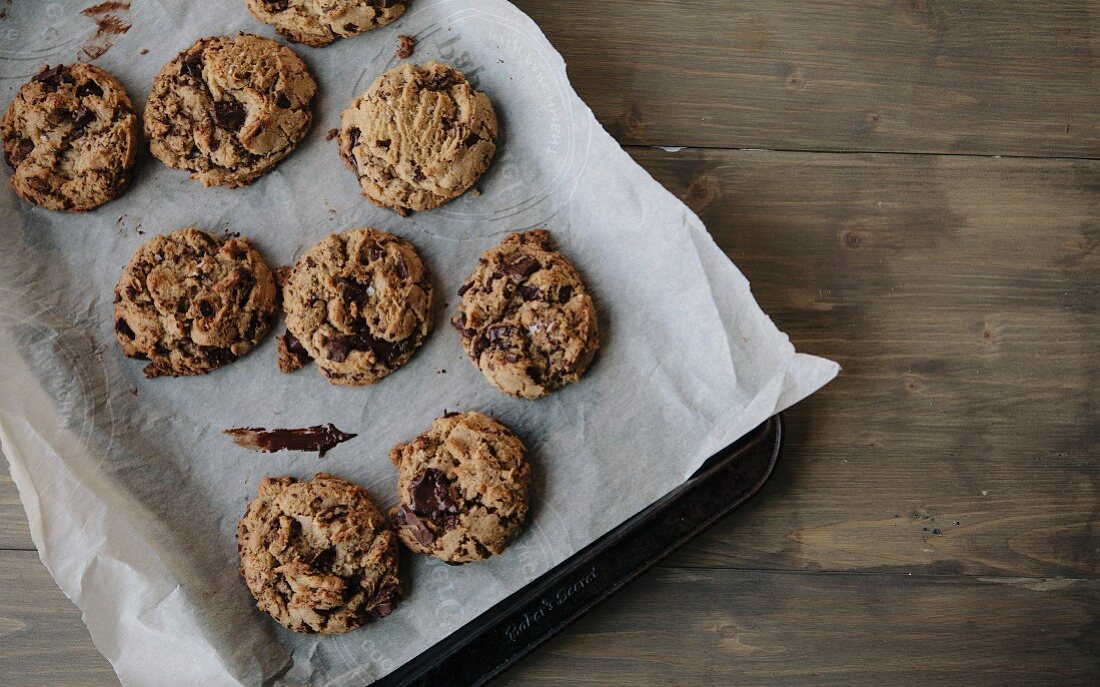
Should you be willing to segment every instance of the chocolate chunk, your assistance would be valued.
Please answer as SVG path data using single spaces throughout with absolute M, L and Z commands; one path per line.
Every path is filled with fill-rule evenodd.
M 382 9 L 387 9 L 392 7 L 402 0 L 370 0 L 369 3 L 371 6 Z
M 337 338 L 333 338 L 328 341 L 326 349 L 328 359 L 334 362 L 342 362 L 346 360 L 351 350 L 346 340 Z
M 536 367 L 530 364 L 525 371 L 528 377 L 537 384 L 541 384 L 541 380 L 542 376 L 541 371 Z
M 398 253 L 395 260 L 395 269 L 397 276 L 401 279 L 407 279 L 409 275 L 406 262 L 402 254 Z
M 374 605 L 369 611 L 370 615 L 377 619 L 381 619 L 391 614 L 394 609 L 394 604 L 390 601 L 386 601 Z
M 380 139 L 376 141 L 376 147 L 388 150 L 391 145 L 391 140 L 387 139 Z
M 541 296 L 541 292 L 538 288 L 528 284 L 521 284 L 517 290 L 524 300 L 530 301 L 539 300 Z
M 355 148 L 358 144 L 361 133 L 359 129 L 355 127 L 353 127 L 347 131 L 350 139 L 350 147 Z
M 349 22 L 344 25 L 343 27 L 346 32 L 353 33 L 357 31 L 358 27 L 354 24 Z
M 202 350 L 207 360 L 212 364 L 219 367 L 233 362 L 239 357 L 228 348 L 212 347 L 202 347 Z
M 95 121 L 96 115 L 93 111 L 87 108 L 81 107 L 71 113 L 71 115 L 76 131 L 81 132 L 90 124 Z
M 418 475 L 410 482 L 408 491 L 412 509 L 418 516 L 424 517 L 436 525 L 444 525 L 447 514 L 453 515 L 458 513 L 458 508 L 450 494 L 451 481 L 441 471 L 429 468 Z
M 264 3 L 267 7 L 268 11 L 275 13 L 283 12 L 287 9 L 289 0 L 264 0 Z
M 180 74 L 188 76 L 200 81 L 202 81 L 203 59 L 201 54 L 191 54 L 184 57 L 181 62 Z
M 504 344 L 509 343 L 508 339 L 515 333 L 515 327 L 511 325 L 497 325 L 486 330 L 489 344 L 498 347 L 504 347 Z
M 287 95 L 283 92 L 279 92 L 276 98 L 275 102 L 278 107 L 286 109 L 291 107 L 291 102 Z
M 368 250 L 368 259 L 372 261 L 377 260 L 381 258 L 384 252 L 382 248 L 376 244 L 372 244 Z
M 15 152 L 15 157 L 14 161 L 18 162 L 24 159 L 32 153 L 35 147 L 35 146 L 32 140 L 23 138 L 18 143 Z
M 369 300 L 368 287 L 351 278 L 342 278 L 339 283 L 343 286 L 342 298 L 348 301 L 359 303 L 360 308 Z
M 565 285 L 559 290 L 558 297 L 558 302 L 562 304 L 566 303 L 570 298 L 572 294 L 572 287 L 569 285 Z
M 457 291 L 457 295 L 460 297 L 465 295 L 473 285 L 472 281 L 463 284 Z
M 238 294 L 237 301 L 239 307 L 243 308 L 251 296 L 254 288 L 257 282 L 252 272 L 248 270 L 240 270 L 236 285 L 237 293 Z
M 475 133 L 468 136 L 462 143 L 467 147 L 471 147 L 477 144 L 481 140 L 480 136 Z
M 62 83 L 70 80 L 68 68 L 63 65 L 58 65 L 57 67 L 45 69 L 32 78 L 32 81 L 39 82 L 50 88 L 55 89 Z
M 215 122 L 221 127 L 233 131 L 238 131 L 244 124 L 246 117 L 246 113 L 244 107 L 239 103 L 235 101 L 220 101 L 214 103 L 214 116 Z
M 323 457 L 328 450 L 357 436 L 337 429 L 332 423 L 324 425 L 290 429 L 238 428 L 227 429 L 222 432 L 232 437 L 235 444 L 247 449 L 267 453 L 286 450 L 318 453 L 318 457 Z M 330 514 L 334 518 L 342 516 L 337 511 Z
M 420 518 L 410 509 L 406 505 L 402 504 L 395 513 L 393 517 L 393 522 L 399 527 L 406 527 L 410 529 L 415 539 L 423 546 L 427 547 L 431 545 L 435 538 L 434 534 Z
M 115 324 L 115 331 L 118 333 L 131 340 L 135 338 L 135 334 L 124 318 L 119 318 Z
M 520 283 L 533 273 L 539 269 L 539 264 L 537 260 L 530 256 L 518 253 L 510 256 L 504 261 L 502 268 L 515 283 Z
M 208 318 L 213 316 L 215 311 L 214 307 L 207 301 L 200 301 L 198 307 L 200 312 L 202 316 Z
M 76 89 L 76 95 L 79 97 L 85 97 L 91 95 L 98 97 L 103 95 L 103 89 L 94 81 L 89 80 Z
M 486 332 L 482 332 L 473 342 L 472 347 L 472 356 L 475 361 L 479 359 L 481 354 L 488 345 L 489 343 Z

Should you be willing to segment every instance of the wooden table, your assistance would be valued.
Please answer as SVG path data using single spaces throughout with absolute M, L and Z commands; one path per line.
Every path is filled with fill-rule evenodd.
M 758 301 L 801 350 L 831 357 L 845 367 L 838 381 L 788 413 L 788 440 L 778 474 L 759 497 L 496 681 L 496 685 L 1100 685 L 1100 2 L 1080 0 L 829 0 L 732 2 L 728 0 L 519 0 L 567 59 L 574 85 L 609 130 L 645 168 L 699 213 L 720 245 L 749 277 Z M 0 673 L 8 685 L 117 685 L 72 608 L 37 560 L 13 486 L 4 475 L 0 486 Z

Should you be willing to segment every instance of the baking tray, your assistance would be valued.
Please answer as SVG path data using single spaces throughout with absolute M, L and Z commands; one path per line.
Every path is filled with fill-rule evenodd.
M 706 461 L 691 478 L 656 502 L 510 596 L 379 681 L 372 683 L 372 687 L 439 686 L 470 687 L 484 684 L 557 633 L 758 492 L 773 472 L 782 444 L 782 417 L 776 415 Z

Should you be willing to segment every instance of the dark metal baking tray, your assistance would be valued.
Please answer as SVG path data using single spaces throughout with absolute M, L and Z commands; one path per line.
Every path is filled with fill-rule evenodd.
M 782 441 L 782 418 L 778 414 L 713 456 L 685 483 L 487 611 L 376 683 L 372 687 L 422 686 L 427 687 L 471 687 L 484 684 L 705 529 L 757 493 L 771 475 L 779 455 Z

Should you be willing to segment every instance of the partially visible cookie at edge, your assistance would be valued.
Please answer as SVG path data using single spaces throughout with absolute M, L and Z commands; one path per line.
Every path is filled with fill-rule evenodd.
M 74 212 L 88 211 L 118 197 L 130 184 L 137 146 L 137 119 L 131 102 L 120 82 L 105 70 L 85 63 L 76 63 L 70 66 L 46 67 L 21 87 L 0 122 L 0 134 L 6 161 L 13 170 L 12 183 L 17 195 L 25 201 L 52 210 Z
M 226 365 L 247 353 L 258 343 L 268 329 L 276 308 L 277 291 L 271 272 L 258 252 L 246 238 L 224 239 L 190 227 L 150 239 L 139 248 L 124 271 L 116 287 L 114 308 L 116 336 L 126 356 L 150 361 L 143 371 L 147 377 L 200 375 Z
M 291 152 L 308 131 L 312 122 L 311 102 L 317 87 L 304 62 L 291 50 L 270 39 L 243 33 L 233 37 L 224 36 L 201 38 L 166 64 L 156 75 L 144 114 L 144 129 L 152 154 L 170 167 L 191 172 L 191 177 L 202 182 L 204 186 L 225 185 L 232 188 L 248 184 L 270 171 Z
M 488 96 L 474 89 L 462 73 L 450 66 L 431 61 L 421 66 L 404 63 L 383 74 L 342 113 L 338 149 L 347 166 L 357 175 L 362 193 L 376 205 L 392 209 L 400 214 L 433 209 L 457 197 L 469 189 L 488 168 L 495 152 L 498 133 L 498 120 Z
M 406 3 L 402 0 L 327 0 L 321 4 L 314 0 L 246 0 L 249 11 L 258 21 L 274 26 L 277 33 L 291 41 L 315 47 L 325 47 L 340 38 L 347 38 L 389 24 L 404 14 Z
M 519 398 L 536 399 L 578 380 L 588 368 L 599 347 L 597 319 L 594 304 L 580 275 L 570 262 L 551 247 L 550 234 L 545 229 L 509 234 L 498 246 L 485 252 L 474 271 L 458 291 L 460 298 L 459 313 L 451 323 L 461 333 L 462 346 L 475 366 L 503 393 Z
M 307 251 L 292 269 L 282 292 L 288 332 L 293 340 L 285 338 L 283 348 L 288 353 L 304 351 L 318 366 L 323 375 L 333 384 L 356 386 L 376 383 L 409 361 L 432 330 L 433 289 L 428 270 L 412 245 L 407 240 L 377 229 L 366 227 L 328 236 Z M 294 368 L 296 363 L 285 355 L 280 362 L 284 372 Z
M 258 485 L 258 497 L 252 501 L 238 526 L 237 537 L 241 573 L 259 608 L 285 627 L 298 633 L 342 634 L 390 614 L 403 595 L 398 566 L 396 535 L 364 488 L 329 474 L 317 473 L 312 481 L 299 481 L 290 477 L 267 477 Z
M 521 530 L 527 513 L 531 472 L 523 442 L 504 425 L 479 412 L 448 413 L 434 421 L 431 428 L 408 443 L 400 444 L 391 449 L 390 458 L 398 470 L 398 504 L 390 512 L 401 542 L 413 551 L 430 555 L 453 565 L 482 560 L 502 553 Z

